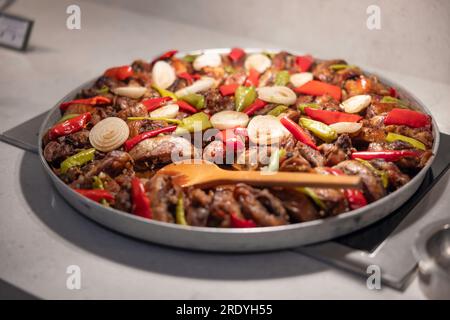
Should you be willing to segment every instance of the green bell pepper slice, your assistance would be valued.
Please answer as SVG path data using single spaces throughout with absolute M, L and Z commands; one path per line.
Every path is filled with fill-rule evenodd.
M 202 131 L 212 127 L 212 125 L 209 119 L 208 115 L 203 112 L 199 112 L 197 113 L 192 115 L 181 120 L 181 123 L 180 123 L 175 131 L 175 134 L 191 133 L 197 131 Z
M 80 151 L 80 152 L 74 155 L 69 157 L 62 162 L 61 165 L 60 169 L 61 173 L 65 173 L 71 168 L 75 166 L 80 166 L 94 159 L 94 157 L 96 149 L 95 148 L 91 148 L 89 149 Z
M 393 142 L 398 140 L 406 142 L 412 145 L 414 148 L 426 151 L 426 146 L 421 142 L 413 138 L 398 134 L 390 132 L 389 132 L 385 139 L 388 142 Z
M 337 132 L 327 125 L 321 122 L 306 118 L 301 117 L 299 122 L 301 125 L 312 132 L 321 139 L 326 142 L 330 142 L 336 139 L 337 137 Z
M 306 107 L 315 109 L 319 109 L 320 106 L 316 103 L 301 103 L 297 105 L 297 109 L 303 113 L 305 113 L 304 109 L 306 108 Z
M 161 97 L 169 97 L 173 99 L 175 101 L 177 100 L 177 96 L 172 92 L 168 90 L 161 88 L 155 85 L 150 86 L 157 91 L 158 91 Z
M 280 115 L 281 113 L 285 112 L 288 108 L 287 106 L 283 105 L 278 105 L 278 106 L 268 112 L 268 115 L 272 115 L 276 117 Z
M 278 86 L 285 86 L 289 83 L 290 79 L 290 75 L 288 71 L 284 70 L 276 73 L 274 84 Z
M 205 98 L 203 95 L 195 93 L 193 93 L 180 97 L 179 99 L 184 101 L 193 106 L 198 110 L 200 110 L 204 108 L 205 106 Z
M 350 68 L 354 68 L 357 67 L 353 65 L 341 64 L 332 64 L 334 65 L 330 65 L 329 68 L 336 71 Z
M 255 87 L 253 86 L 245 87 L 247 86 L 240 86 L 236 89 L 235 94 L 235 101 L 236 111 L 241 112 L 247 108 L 249 106 L 255 101 L 257 97 L 257 93 Z

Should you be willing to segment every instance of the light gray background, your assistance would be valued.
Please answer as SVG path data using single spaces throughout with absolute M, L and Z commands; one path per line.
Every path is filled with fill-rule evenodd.
M 439 78 L 439 70 L 448 70 L 448 7 L 447 2 L 423 1 L 409 9 L 427 16 L 426 22 L 409 13 L 398 23 L 401 6 L 396 4 L 386 10 L 382 31 L 390 41 L 379 43 L 384 38 L 365 29 L 365 5 L 358 5 L 359 1 L 319 2 L 327 13 L 315 13 L 316 28 L 308 27 L 308 32 L 293 26 L 294 22 L 309 25 L 286 16 L 295 10 L 284 9 L 283 13 L 277 13 L 278 8 L 287 6 L 288 2 L 278 1 L 260 14 L 246 13 L 246 1 L 223 1 L 223 7 L 200 12 L 196 1 L 162 2 L 126 1 L 126 5 L 108 5 L 106 0 L 101 2 L 66 0 L 18 0 L 8 11 L 36 20 L 28 53 L 22 53 L 0 48 L 0 131 L 4 131 L 47 110 L 69 91 L 111 66 L 129 63 L 136 58 L 150 59 L 162 51 L 174 48 L 186 50 L 210 47 L 242 46 L 267 47 L 285 46 L 325 57 L 345 56 L 349 61 L 374 70 L 397 82 L 416 94 L 432 112 L 443 132 L 450 133 L 450 85 L 444 71 Z M 290 251 L 248 255 L 228 255 L 197 253 L 160 247 L 126 238 L 95 224 L 73 211 L 50 186 L 35 155 L 0 142 L 0 279 L 40 298 L 144 298 L 263 299 L 340 298 L 373 299 L 423 298 L 416 279 L 403 293 L 385 287 L 380 291 L 367 290 L 364 279 Z M 66 267 L 75 263 L 83 269 L 82 290 L 66 290 Z M 66 30 L 66 9 L 69 4 L 79 4 L 82 11 L 82 30 Z M 336 18 L 329 24 L 322 18 L 341 17 L 349 12 L 353 19 L 342 18 L 346 33 L 336 35 L 340 27 Z M 445 204 L 450 184 L 447 180 L 443 196 L 436 201 L 436 208 Z M 277 35 L 267 27 L 280 25 L 279 34 L 292 30 L 293 37 Z M 308 5 L 292 2 L 305 20 Z M 228 30 L 198 24 L 209 22 L 236 28 Z M 427 66 L 435 70 L 426 77 L 417 72 L 412 74 L 413 69 L 428 70 Z M 399 57 L 393 61 L 376 57 L 388 54 Z M 427 13 L 427 7 L 435 8 L 440 2 L 443 9 L 434 9 L 435 14 Z M 236 16 L 235 21 L 227 23 L 224 16 Z M 387 28 L 389 19 L 395 22 L 395 27 Z M 341 41 L 331 40 L 331 30 Z M 242 29 L 238 27 L 240 20 L 247 20 Z M 259 34 L 253 33 L 263 27 L 267 28 Z M 359 26 L 352 29 L 349 20 Z M 415 50 L 423 50 L 418 59 Z M 427 33 L 434 33 L 427 43 Z M 376 41 L 369 41 L 367 37 L 376 37 Z M 399 68 L 403 64 L 414 69 Z M 313 37 L 315 32 L 323 37 Z M 415 35 L 421 28 L 420 37 Z
M 115 0 L 101 0 L 101 2 L 120 6 L 126 9 L 203 27 L 241 36 L 245 36 L 273 43 L 282 47 L 306 50 L 320 57 L 327 58 L 343 57 L 354 63 L 381 68 L 430 79 L 450 83 L 450 1 L 446 0 L 285 0 L 154 0 L 147 1 L 143 0 L 126 1 Z M 378 5 L 381 10 L 381 30 L 369 30 L 366 26 L 367 15 L 366 10 L 369 5 Z

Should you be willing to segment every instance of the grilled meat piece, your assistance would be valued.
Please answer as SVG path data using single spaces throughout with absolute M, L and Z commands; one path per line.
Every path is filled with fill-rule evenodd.
M 169 176 L 160 174 L 153 177 L 145 184 L 145 188 L 150 201 L 153 218 L 155 220 L 172 223 L 175 221 L 174 214 L 179 195 L 181 191 L 180 188 L 172 183 L 172 178 Z
M 406 184 L 406 183 L 410 181 L 410 177 L 407 175 L 401 172 L 399 168 L 395 164 L 391 162 L 387 162 L 381 159 L 376 159 L 369 162 L 377 169 L 385 171 L 387 173 L 389 184 L 389 188 L 395 190 Z
M 65 136 L 60 137 L 53 141 L 50 141 L 45 145 L 43 154 L 45 159 L 49 162 L 53 162 L 55 164 L 74 154 L 80 150 L 90 147 L 89 136 L 89 130 L 82 130 Z
M 343 134 L 338 137 L 334 144 L 323 144 L 319 146 L 319 149 L 324 156 L 326 160 L 325 161 L 325 166 L 333 166 L 337 164 L 342 161 L 349 159 L 352 152 L 352 143 L 350 138 L 347 134 Z
M 369 119 L 375 116 L 387 114 L 386 113 L 397 107 L 397 105 L 393 103 L 383 103 L 376 101 L 372 101 L 372 103 L 367 107 L 366 112 L 366 118 Z
M 290 189 L 277 189 L 272 191 L 275 196 L 281 200 L 287 212 L 291 218 L 292 222 L 304 222 L 314 220 L 321 218 L 321 216 L 316 208 L 312 203 L 307 196 L 294 190 Z
M 219 90 L 217 89 L 211 89 L 206 92 L 205 97 L 205 109 L 211 114 L 217 113 L 217 112 L 225 110 L 234 110 L 235 108 L 234 101 L 234 97 L 232 96 L 222 96 Z
M 344 90 L 345 88 L 347 94 L 345 98 L 351 97 L 356 95 L 369 94 L 374 94 L 382 96 L 386 96 L 390 94 L 388 87 L 379 82 L 378 78 L 374 76 L 369 76 L 361 75 L 356 79 L 351 79 L 346 81 L 344 85 Z
M 188 225 L 197 226 L 207 226 L 208 219 L 209 215 L 209 204 L 211 203 L 213 196 L 213 192 L 209 191 L 208 193 L 200 189 L 196 188 L 191 188 L 187 190 L 187 194 L 184 198 L 186 221 Z
M 194 157 L 198 157 L 198 150 L 187 140 L 181 137 L 169 135 L 165 135 L 144 140 L 137 144 L 130 152 L 131 157 L 136 161 L 145 161 L 151 163 L 167 163 L 175 160 L 190 159 Z
M 364 194 L 366 198 L 370 203 L 381 198 L 386 195 L 386 191 L 383 186 L 380 178 L 365 165 L 355 160 L 347 160 L 342 162 L 334 167 L 341 169 L 345 174 L 352 175 L 356 175 L 360 176 L 363 184 L 363 188 Z
M 209 225 L 223 227 L 230 227 L 230 215 L 235 214 L 238 216 L 242 217 L 241 208 L 234 196 L 235 185 L 223 185 L 215 187 L 214 192 L 213 198 L 211 203 L 210 210 Z
M 251 187 L 245 184 L 237 184 L 234 193 L 241 206 L 243 215 L 248 219 L 252 219 L 257 225 L 264 226 L 272 226 L 283 225 L 289 223 L 289 218 L 281 201 L 270 193 L 267 189 L 259 190 Z

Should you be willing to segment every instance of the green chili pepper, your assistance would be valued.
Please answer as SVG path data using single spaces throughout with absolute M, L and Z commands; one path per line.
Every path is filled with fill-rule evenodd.
M 101 87 L 103 88 L 98 89 L 97 92 L 99 94 L 105 94 L 109 92 L 109 87 L 105 85 L 103 86 Z
M 390 132 L 389 132 L 385 140 L 388 142 L 393 142 L 397 140 L 403 141 L 408 143 L 414 147 L 414 148 L 426 151 L 426 146 L 421 142 L 413 138 L 398 134 Z
M 190 63 L 194 62 L 194 60 L 199 56 L 197 55 L 187 55 L 183 57 L 182 60 L 186 61 L 186 62 Z
M 388 175 L 386 171 L 376 169 L 369 161 L 357 158 L 356 160 L 358 161 L 367 167 L 378 176 L 379 176 L 382 182 L 383 187 L 386 188 L 388 187 L 389 183 Z
M 229 74 L 233 74 L 237 71 L 231 66 L 228 65 L 224 67 L 225 72 Z
M 336 71 L 339 70 L 350 68 L 354 68 L 357 67 L 353 65 L 341 64 L 332 64 L 334 65 L 330 65 L 329 68 Z
M 393 103 L 401 107 L 407 108 L 409 107 L 409 103 L 405 101 L 389 96 L 383 96 L 383 98 L 379 101 L 382 103 Z
M 289 108 L 286 106 L 282 105 L 278 105 L 278 106 L 268 112 L 268 115 L 278 116 L 282 113 L 286 111 Z
M 175 132 L 175 134 L 180 134 L 189 132 L 191 133 L 197 131 L 202 131 L 212 127 L 211 123 L 210 123 L 208 115 L 203 112 L 199 112 L 197 113 L 192 115 L 188 117 L 182 119 Z
M 126 119 L 130 121 L 143 120 L 160 121 L 164 121 L 168 123 L 181 124 L 182 121 L 177 119 L 166 118 L 162 117 L 129 117 Z
M 161 88 L 155 85 L 152 85 L 152 88 L 156 90 L 161 96 L 162 97 L 169 97 L 176 101 L 177 99 L 176 95 L 172 92 L 168 90 Z
M 67 120 L 71 119 L 80 115 L 81 114 L 67 114 L 63 116 L 57 123 L 61 123 Z
M 336 139 L 337 137 L 337 132 L 327 125 L 321 122 L 306 118 L 301 117 L 299 122 L 302 126 L 311 131 L 318 137 L 326 142 L 330 142 Z
M 245 87 L 247 86 L 240 86 L 236 89 L 235 94 L 235 101 L 236 111 L 242 112 L 240 111 L 242 111 L 254 102 L 254 101 L 257 97 L 257 95 L 255 87 L 253 86 Z
M 276 73 L 274 84 L 278 86 L 285 86 L 289 83 L 290 77 L 290 75 L 288 71 L 284 70 Z
M 279 158 L 281 159 L 285 157 L 287 152 L 286 149 L 282 148 L 280 150 Z
M 277 148 L 273 150 L 271 154 L 268 166 L 262 168 L 262 171 L 271 172 L 276 172 L 279 170 L 280 154 L 281 154 L 280 149 Z
M 193 106 L 197 109 L 200 110 L 204 108 L 205 106 L 205 98 L 203 95 L 195 93 L 191 93 L 193 94 L 190 94 L 180 97 L 180 100 L 182 100 Z
M 62 174 L 66 173 L 69 168 L 76 166 L 80 166 L 94 159 L 95 149 L 96 148 L 92 148 L 90 149 L 84 150 L 74 155 L 69 157 L 62 162 L 61 165 L 60 170 Z
M 306 187 L 298 187 L 300 188 L 296 188 L 296 190 L 306 195 L 312 199 L 315 204 L 319 207 L 324 210 L 328 209 L 327 208 L 325 204 L 317 195 L 313 190 L 313 189 Z
M 103 182 L 99 176 L 94 176 L 93 179 L 93 189 L 99 189 L 104 190 L 104 186 Z M 100 203 L 106 206 L 109 206 L 109 204 L 107 200 L 106 199 L 102 199 L 101 198 Z
M 176 209 L 176 223 L 182 225 L 188 225 L 185 218 L 184 202 L 183 198 L 183 194 L 180 194 L 180 195 L 177 202 Z
M 307 107 L 309 108 L 318 109 L 320 106 L 316 103 L 301 103 L 297 105 L 297 109 L 301 111 L 302 113 L 306 112 L 303 110 Z

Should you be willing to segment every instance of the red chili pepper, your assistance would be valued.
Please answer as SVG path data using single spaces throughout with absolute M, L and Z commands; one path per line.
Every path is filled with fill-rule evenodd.
M 247 86 L 253 86 L 257 87 L 259 82 L 260 73 L 256 70 L 253 68 L 252 67 L 249 71 L 249 74 L 246 79 L 244 85 Z
M 314 58 L 310 55 L 307 55 L 303 56 L 296 56 L 295 62 L 299 70 L 299 72 L 304 72 L 308 71 L 310 67 L 313 63 L 314 62 Z
M 257 111 L 261 109 L 267 105 L 267 102 L 264 101 L 257 98 L 253 103 L 244 110 L 244 114 L 245 113 L 250 116 Z
M 85 127 L 91 118 L 91 113 L 87 112 L 58 124 L 51 128 L 48 135 L 49 139 L 52 140 L 57 138 L 63 136 L 79 131 Z
M 176 103 L 182 111 L 184 111 L 190 113 L 196 113 L 199 111 L 194 107 L 192 106 L 188 103 L 182 100 L 178 100 Z
M 296 123 L 287 117 L 283 117 L 279 120 L 287 130 L 299 141 L 317 150 L 318 149 L 314 142 L 308 135 L 304 130 L 302 127 L 301 127 Z
M 367 205 L 367 201 L 362 191 L 357 189 L 344 189 L 343 191 L 351 209 L 354 210 L 362 207 L 366 205 Z M 336 175 L 344 175 L 343 171 L 337 168 L 333 168 L 325 167 L 324 169 L 330 173 Z
M 361 159 L 366 160 L 379 159 L 383 159 L 387 161 L 394 162 L 399 160 L 405 157 L 419 157 L 422 153 L 418 151 L 408 150 L 386 150 L 382 151 L 370 151 L 352 152 L 352 159 Z
M 133 76 L 134 73 L 131 66 L 125 65 L 123 66 L 115 67 L 107 69 L 104 73 L 104 77 L 105 76 L 112 78 L 116 78 L 118 80 L 122 81 L 132 76 Z
M 178 77 L 183 79 L 187 81 L 188 85 L 192 84 L 194 80 L 194 77 L 190 74 L 186 72 L 182 72 L 177 75 Z
M 173 100 L 172 99 L 171 97 L 160 97 L 156 98 L 152 98 L 144 100 L 141 103 L 146 107 L 149 112 L 154 110 L 160 107 L 169 101 Z
M 397 98 L 397 92 L 395 88 L 391 87 L 389 89 L 389 95 L 392 97 Z
M 306 107 L 304 109 L 306 114 L 311 118 L 318 121 L 322 122 L 328 125 L 340 122 L 359 122 L 362 118 L 361 116 L 354 114 L 350 114 L 342 112 L 336 111 L 322 110 Z
M 172 58 L 177 52 L 178 54 L 178 50 L 171 50 L 164 53 L 153 60 L 152 59 L 151 65 L 152 65 L 158 61 L 161 60 L 166 60 Z
M 417 128 L 429 126 L 431 124 L 431 120 L 429 116 L 423 113 L 407 109 L 395 108 L 388 113 L 384 121 L 384 125 L 403 125 L 414 128 Z
M 257 227 L 256 223 L 252 220 L 247 220 L 239 218 L 235 213 L 233 213 L 230 215 L 231 221 L 231 227 L 234 228 L 250 228 Z
M 238 84 L 230 84 L 226 85 L 223 85 L 218 88 L 223 96 L 234 95 L 236 90 L 239 86 Z
M 228 150 L 239 151 L 244 149 L 245 147 L 245 143 L 242 137 L 236 133 L 235 129 L 228 129 L 221 131 L 215 135 L 215 138 L 219 140 L 223 141 L 224 144 L 227 151 Z
M 298 93 L 316 96 L 320 96 L 326 94 L 331 96 L 339 102 L 341 98 L 341 89 L 340 87 L 316 80 L 312 80 L 301 86 L 294 89 L 294 91 Z
M 94 201 L 98 202 L 103 199 L 104 199 L 109 202 L 114 200 L 114 197 L 109 191 L 100 189 L 75 189 L 73 190 L 88 198 Z
M 229 54 L 229 58 L 234 62 L 236 62 L 242 58 L 245 54 L 245 51 L 243 49 L 239 48 L 232 48 L 232 49 Z
M 171 132 L 175 130 L 177 126 L 175 125 L 165 127 L 145 132 L 125 141 L 124 146 L 126 152 L 130 151 L 135 145 L 144 140 L 158 135 L 162 133 Z
M 108 98 L 103 96 L 95 96 L 95 97 L 84 99 L 78 99 L 65 102 L 61 103 L 60 106 L 60 110 L 64 111 L 67 110 L 68 106 L 69 106 L 73 104 L 78 104 L 95 105 L 99 105 L 110 104 L 112 100 Z
M 349 203 L 350 208 L 353 210 L 363 207 L 367 205 L 367 201 L 364 195 L 360 190 L 356 189 L 344 189 L 344 194 L 346 197 Z
M 134 177 L 131 181 L 131 186 L 132 208 L 132 213 L 139 216 L 150 219 L 152 218 L 152 214 L 150 205 L 150 201 L 145 192 L 144 186 L 143 185 L 138 177 Z

